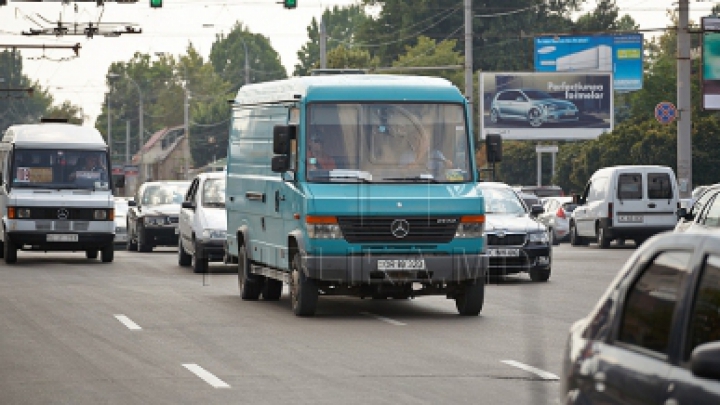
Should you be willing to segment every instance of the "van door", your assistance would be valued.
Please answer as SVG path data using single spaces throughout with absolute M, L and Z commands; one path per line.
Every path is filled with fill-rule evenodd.
M 617 227 L 635 227 L 645 225 L 645 214 L 648 210 L 649 202 L 646 197 L 647 181 L 644 171 L 641 168 L 636 171 L 622 172 L 618 174 L 617 178 L 615 194 L 613 200 L 615 201 L 614 208 L 613 225 Z
M 579 223 L 578 234 L 584 237 L 596 237 L 595 226 L 599 218 L 607 216 L 608 177 L 596 177 L 591 182 L 585 206 L 585 219 Z
M 671 229 L 675 226 L 677 219 L 676 214 L 678 197 L 676 191 L 674 173 L 667 171 L 657 171 L 649 170 L 646 175 L 647 214 L 645 218 L 644 224 L 654 227 L 664 227 Z

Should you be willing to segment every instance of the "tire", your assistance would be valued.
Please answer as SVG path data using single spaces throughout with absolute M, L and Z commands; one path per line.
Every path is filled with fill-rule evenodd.
M 499 112 L 495 109 L 492 109 L 490 113 L 490 121 L 495 124 L 500 122 L 501 120 Z
M 192 260 L 192 256 L 186 253 L 182 245 L 182 238 L 180 238 L 178 242 L 178 265 L 182 267 L 187 267 L 191 265 Z
M 96 250 L 86 250 L 85 253 L 87 259 L 97 259 L 98 255 L 98 251 Z
M 145 253 L 152 252 L 153 248 L 152 246 L 146 243 L 145 244 L 144 230 L 140 229 L 138 233 L 137 238 L 137 251 Z
M 110 244 L 106 246 L 100 251 L 101 257 L 101 261 L 104 263 L 109 263 L 113 261 L 114 259 L 114 252 L 115 250 L 113 244 Z
M 541 112 L 537 109 L 533 108 L 528 112 L 527 116 L 527 120 L 529 125 L 534 128 L 539 128 L 543 123 L 541 116 L 542 116 Z
M 552 269 L 549 268 L 545 269 L 530 269 L 529 274 L 532 281 L 537 282 L 547 282 L 549 279 L 551 274 L 551 270 Z
M 608 238 L 607 231 L 603 226 L 598 226 L 597 232 L 597 239 L 598 247 L 601 249 L 605 249 L 609 248 L 611 240 Z
M 549 229 L 548 231 L 551 245 L 552 245 L 556 246 L 560 244 L 559 239 L 556 237 L 554 229 Z
M 3 248 L 4 258 L 6 264 L 13 264 L 17 262 L 17 248 L 14 243 L 10 239 L 6 232 L 4 238 Z
M 278 301 L 281 297 L 283 285 L 282 281 L 274 279 L 266 278 L 261 293 L 263 300 L 268 301 Z
M 4 242 L 0 241 L 0 259 L 4 258 Z
M 460 316 L 476 316 L 481 312 L 484 301 L 485 284 L 484 279 L 478 279 L 471 282 L 467 282 L 461 289 L 455 297 L 456 308 Z
M 577 231 L 576 227 L 574 223 L 573 222 L 570 226 L 570 242 L 571 246 L 583 246 L 587 243 L 585 243 L 583 238 L 577 235 Z
M 294 252 L 293 258 L 291 264 L 290 291 L 290 297 L 292 309 L 296 316 L 312 316 L 315 314 L 318 298 L 318 289 L 313 280 L 307 278 L 302 268 L 302 265 L 300 252 Z
M 238 247 L 238 280 L 241 298 L 244 300 L 257 300 L 261 294 L 262 286 L 262 279 L 258 276 L 250 273 L 250 262 L 245 245 L 243 244 Z
M 128 233 L 128 241 L 126 245 L 126 250 L 129 251 L 136 251 L 137 249 L 137 235 Z M 126 225 L 129 232 L 130 228 L 129 223 Z

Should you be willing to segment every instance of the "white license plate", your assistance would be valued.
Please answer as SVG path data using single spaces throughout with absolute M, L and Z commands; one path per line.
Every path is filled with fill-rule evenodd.
M 642 223 L 644 219 L 642 215 L 618 215 L 618 222 L 629 223 Z
M 519 257 L 520 255 L 520 250 L 518 249 L 489 249 L 488 248 L 487 253 L 489 257 Z
M 47 237 L 47 241 L 50 242 L 77 242 L 78 240 L 78 235 L 76 234 L 48 234 Z
M 378 270 L 422 270 L 426 269 L 425 263 L 424 259 L 398 259 L 396 260 L 378 260 L 377 267 L 378 265 Z

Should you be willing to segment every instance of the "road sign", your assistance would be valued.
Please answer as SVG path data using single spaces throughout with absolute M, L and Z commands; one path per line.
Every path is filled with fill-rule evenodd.
M 537 145 L 536 148 L 536 152 L 539 153 L 544 153 L 542 152 L 549 153 L 557 153 L 559 149 L 557 145 Z
M 656 105 L 655 110 L 655 117 L 660 123 L 665 124 L 669 124 L 673 122 L 677 117 L 677 110 L 674 104 L 670 102 L 661 102 Z

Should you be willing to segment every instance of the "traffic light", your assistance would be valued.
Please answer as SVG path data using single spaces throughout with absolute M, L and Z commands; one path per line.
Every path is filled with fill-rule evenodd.
M 162 0 L 150 0 L 150 7 L 153 8 L 161 8 L 162 6 Z
M 293 9 L 297 7 L 297 0 L 283 0 L 284 8 L 289 9 Z

